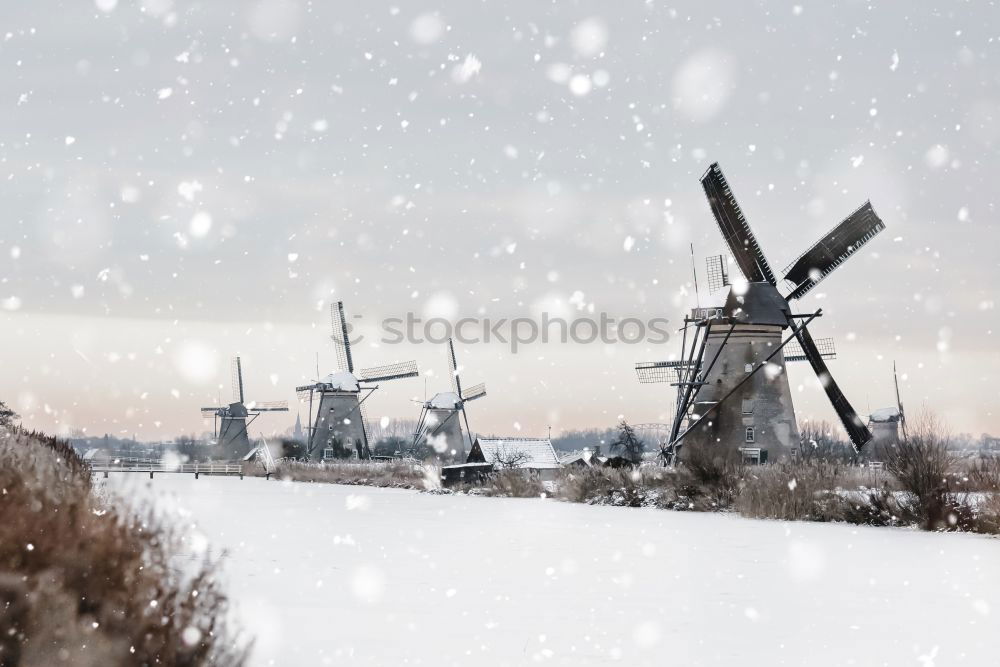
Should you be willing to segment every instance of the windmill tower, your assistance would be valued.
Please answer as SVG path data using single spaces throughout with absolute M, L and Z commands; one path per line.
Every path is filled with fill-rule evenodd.
M 371 459 L 371 452 L 364 403 L 378 387 L 377 382 L 413 377 L 419 374 L 415 361 L 400 362 L 372 368 L 355 370 L 344 310 L 342 301 L 331 305 L 331 338 L 337 353 L 339 370 L 317 380 L 312 384 L 295 388 L 300 400 L 308 399 L 311 424 L 308 430 L 307 447 L 309 460 L 327 460 L 355 455 L 359 458 Z
M 250 451 L 250 445 L 247 428 L 262 412 L 288 412 L 287 401 L 255 402 L 245 403 L 241 358 L 237 356 L 232 359 L 232 380 L 233 402 L 224 406 L 202 407 L 201 412 L 203 418 L 213 418 L 217 450 L 223 458 L 234 459 L 242 457 Z
M 485 383 L 480 383 L 464 391 L 460 379 L 460 371 L 455 354 L 453 340 L 449 338 L 447 347 L 449 371 L 452 391 L 435 394 L 431 399 L 423 403 L 413 442 L 413 448 L 427 444 L 433 447 L 439 458 L 464 462 L 467 454 L 466 442 L 462 429 L 462 420 L 469 438 L 469 450 L 472 444 L 472 436 L 465 409 L 465 404 L 486 395 Z
M 873 438 L 831 375 L 824 361 L 835 356 L 831 341 L 815 341 L 806 326 L 822 313 L 795 314 L 788 302 L 803 296 L 886 227 L 867 201 L 802 254 L 784 272 L 787 294 L 779 293 L 778 283 L 717 162 L 700 179 L 714 216 L 737 267 L 748 281 L 731 284 L 723 260 L 709 260 L 709 283 L 730 288 L 723 307 L 694 309 L 685 322 L 680 361 L 637 364 L 640 382 L 663 376 L 678 388 L 669 446 L 676 453 L 683 446 L 730 447 L 758 463 L 785 457 L 798 446 L 799 437 L 784 363 L 799 359 L 808 361 L 821 383 L 856 451 Z M 786 347 L 794 340 L 798 348 Z

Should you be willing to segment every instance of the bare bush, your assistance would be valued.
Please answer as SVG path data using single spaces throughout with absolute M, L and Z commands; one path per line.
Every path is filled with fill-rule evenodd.
M 948 449 L 949 437 L 941 423 L 932 414 L 924 413 L 908 424 L 908 438 L 885 449 L 885 468 L 897 478 L 904 491 L 910 494 L 914 511 L 920 516 L 923 527 L 929 530 L 942 530 L 956 527 L 960 518 L 958 513 L 961 508 L 952 495 L 952 485 L 950 477 L 956 466 L 956 460 Z
M 237 646 L 226 623 L 227 602 L 210 561 L 179 570 L 171 555 L 180 549 L 178 537 L 153 517 L 138 517 L 102 503 L 92 491 L 89 470 L 66 443 L 38 434 L 13 433 L 0 429 L 0 486 L 4 491 L 0 507 L 0 598 L 18 599 L 20 608 L 8 616 L 0 611 L 0 663 L 8 664 L 8 657 L 17 656 L 23 664 L 117 665 L 121 664 L 242 665 L 246 649 Z

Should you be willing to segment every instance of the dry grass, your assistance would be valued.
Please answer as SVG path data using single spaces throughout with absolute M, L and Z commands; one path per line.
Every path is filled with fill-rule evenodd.
M 0 429 L 0 597 L 8 604 L 0 606 L 0 663 L 32 665 L 122 665 L 126 664 L 199 665 L 238 665 L 244 662 L 246 648 L 237 647 L 225 624 L 227 601 L 215 579 L 213 565 L 206 561 L 194 570 L 179 571 L 170 561 L 177 542 L 166 527 L 104 505 L 92 492 L 89 471 L 66 443 L 38 434 L 16 434 Z
M 556 497 L 571 502 L 634 507 L 653 506 L 675 509 L 687 509 L 692 507 L 689 489 L 684 477 L 671 469 L 649 466 L 630 469 L 596 468 L 564 470 L 558 481 Z
M 546 489 L 536 476 L 529 471 L 521 469 L 504 468 L 488 476 L 483 484 L 473 488 L 479 488 L 481 495 L 501 497 L 528 498 L 532 497 L 537 498 L 546 494 Z
M 440 486 L 440 469 L 434 464 L 420 464 L 397 461 L 384 462 L 383 461 L 350 463 L 342 462 L 322 463 L 280 462 L 274 475 L 281 479 L 295 481 L 415 489 L 431 489 Z M 263 477 L 263 471 L 258 468 L 251 473 Z
M 971 503 L 967 494 L 948 491 L 942 498 L 941 521 L 928 522 L 927 505 L 889 472 L 829 462 L 807 462 L 744 466 L 719 458 L 698 459 L 695 466 L 685 465 L 675 470 L 646 466 L 631 470 L 599 468 L 562 472 L 555 496 L 566 501 L 593 504 L 703 511 L 734 511 L 751 518 L 837 522 L 878 526 L 919 526 L 934 530 L 959 530 L 1000 534 L 1000 492 L 985 493 L 977 503 Z M 991 469 L 984 463 L 977 484 L 984 487 L 992 483 Z

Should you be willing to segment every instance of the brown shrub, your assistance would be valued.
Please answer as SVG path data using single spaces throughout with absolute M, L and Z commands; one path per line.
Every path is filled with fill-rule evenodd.
M 247 649 L 238 647 L 225 623 L 227 603 L 210 562 L 180 571 L 170 559 L 177 542 L 168 529 L 150 518 L 143 519 L 102 503 L 91 491 L 90 471 L 66 443 L 35 434 L 14 433 L 0 429 L 0 488 L 4 489 L 0 510 L 0 597 L 22 601 L 18 611 L 0 615 L 0 663 L 17 654 L 23 664 L 117 665 L 121 664 L 242 665 Z

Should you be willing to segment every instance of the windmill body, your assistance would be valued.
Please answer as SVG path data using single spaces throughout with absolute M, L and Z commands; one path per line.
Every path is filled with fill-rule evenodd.
M 768 361 L 765 369 L 747 380 L 746 375 L 764 362 L 781 344 L 787 324 L 784 312 L 789 307 L 769 283 L 750 283 L 731 289 L 725 307 L 705 323 L 707 335 L 703 357 L 717 360 L 711 370 L 703 376 L 694 394 L 692 414 L 699 416 L 718 403 L 712 415 L 686 437 L 687 444 L 733 442 L 758 462 L 785 458 L 798 446 L 799 436 L 782 350 Z
M 445 462 L 465 462 L 468 452 L 471 448 L 471 433 L 468 434 L 468 446 L 462 424 L 468 431 L 468 421 L 465 409 L 465 403 L 486 396 L 485 384 L 480 384 L 468 389 L 463 389 L 460 377 L 460 372 L 455 355 L 453 340 L 448 339 L 448 361 L 452 387 L 452 391 L 438 393 L 423 403 L 414 438 L 414 448 L 426 445 L 433 448 L 439 459 Z
M 311 460 L 324 460 L 343 457 L 345 451 L 359 458 L 367 458 L 370 446 L 362 415 L 362 395 L 359 382 L 355 376 L 348 372 L 337 372 L 329 375 L 319 381 L 316 386 L 317 407 L 308 449 L 308 455 Z
M 463 407 L 461 398 L 454 392 L 442 392 L 434 395 L 424 406 L 424 413 L 421 420 L 424 427 L 422 439 L 445 459 L 449 459 L 463 462 L 468 454 L 462 427 L 462 415 Z
M 217 446 L 223 458 L 236 459 L 246 454 L 251 447 L 247 430 L 247 419 L 249 414 L 245 407 L 242 403 L 236 402 L 226 407 L 219 416 L 219 430 L 217 440 Z
M 243 377 L 241 360 L 238 355 L 232 362 L 233 403 L 225 405 L 201 408 L 203 418 L 213 418 L 216 426 L 216 441 L 214 457 L 229 460 L 237 460 L 245 456 L 252 449 L 248 434 L 248 425 L 264 412 L 288 412 L 286 401 L 259 402 L 253 401 L 245 402 Z
M 346 458 L 371 459 L 372 450 L 365 411 L 365 402 L 377 388 L 380 382 L 412 377 L 420 374 L 414 361 L 400 362 L 378 367 L 355 370 L 349 337 L 349 331 L 342 301 L 331 305 L 332 340 L 338 357 L 339 369 L 311 384 L 297 387 L 297 395 L 309 406 L 311 423 L 307 441 L 307 455 L 310 460 L 319 461 Z
M 680 453 L 682 447 L 724 448 L 754 462 L 780 460 L 797 449 L 799 437 L 785 366 L 788 361 L 808 361 L 857 451 L 873 438 L 831 375 L 825 361 L 835 357 L 831 340 L 814 340 L 807 326 L 822 313 L 796 314 L 789 303 L 807 293 L 886 227 L 867 201 L 802 254 L 786 269 L 783 279 L 789 291 L 782 296 L 777 279 L 716 162 L 700 179 L 715 219 L 736 266 L 747 280 L 730 282 L 727 264 L 722 257 L 710 258 L 708 265 L 709 288 L 730 287 L 723 308 L 697 308 L 686 318 L 680 360 L 642 363 L 635 366 L 641 382 L 669 382 L 678 389 L 667 457 Z

